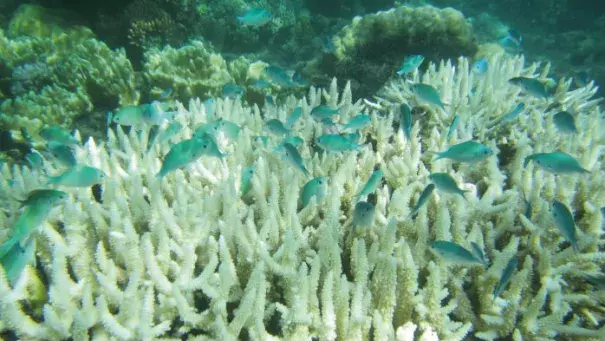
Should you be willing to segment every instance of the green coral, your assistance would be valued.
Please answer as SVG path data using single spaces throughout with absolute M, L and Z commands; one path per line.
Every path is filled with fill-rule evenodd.
M 233 78 L 229 73 L 227 64 L 220 54 L 214 52 L 212 48 L 199 41 L 195 41 L 190 45 L 179 48 L 168 46 L 162 49 L 153 49 L 145 53 L 144 76 L 148 83 L 160 89 L 172 88 L 177 99 L 185 100 L 194 97 L 200 97 L 218 95 L 225 84 L 233 82 Z
M 92 31 L 83 27 L 73 27 L 62 31 L 55 28 L 45 30 L 34 24 L 25 25 L 21 15 L 16 15 L 11 22 L 12 34 L 38 32 L 37 36 L 19 36 L 11 40 L 0 29 L 0 52 L 4 57 L 5 64 L 10 69 L 31 63 L 40 63 L 49 67 L 51 85 L 38 91 L 31 91 L 27 94 L 4 101 L 0 107 L 0 126 L 4 129 L 17 129 L 23 126 L 38 128 L 46 124 L 59 124 L 70 126 L 74 118 L 87 112 L 95 106 L 104 107 L 113 107 L 139 103 L 139 94 L 136 88 L 134 71 L 123 50 L 112 50 L 102 42 L 96 39 Z M 44 106 L 52 102 L 51 110 Z

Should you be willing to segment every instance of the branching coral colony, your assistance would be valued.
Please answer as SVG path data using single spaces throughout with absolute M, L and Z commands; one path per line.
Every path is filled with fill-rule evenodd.
M 554 339 L 603 340 L 603 292 L 596 286 L 603 263 L 600 208 L 605 205 L 602 116 L 593 85 L 570 91 L 570 80 L 561 80 L 550 98 L 540 100 L 507 81 L 518 76 L 543 80 L 549 67 L 524 66 L 524 59 L 494 55 L 484 76 L 472 73 L 467 59 L 430 66 L 425 74 L 391 81 L 374 100 L 352 102 L 348 84 L 340 94 L 335 80 L 329 90 L 310 89 L 308 96 L 264 108 L 246 106 L 238 100 L 190 101 L 188 110 L 180 105 L 175 119 L 184 127 L 171 140 L 176 143 L 190 138 L 201 123 L 233 122 L 242 129 L 236 135 L 219 128 L 215 139 L 225 158 L 203 156 L 161 178 L 155 177 L 172 144 L 158 141 L 147 152 L 148 132 L 112 130 L 105 145 L 90 140 L 75 149 L 78 162 L 104 170 L 102 204 L 94 200 L 89 189 L 60 187 L 70 194 L 32 234 L 37 242 L 37 266 L 27 266 L 11 287 L 4 272 L 0 270 L 0 330 L 31 340 L 107 338 L 115 339 L 286 340 L 463 340 L 473 336 L 480 339 L 547 340 Z M 323 153 L 314 142 L 328 127 L 310 115 L 320 104 L 339 109 L 333 120 L 342 124 L 361 111 L 371 116 L 371 121 L 344 152 Z M 283 122 L 299 106 L 303 116 L 292 126 L 290 148 L 298 136 L 304 140 L 297 150 L 310 176 L 327 178 L 325 193 L 318 193 L 299 211 L 299 192 L 307 180 L 277 135 L 266 138 L 265 122 L 276 118 Z M 4 165 L 1 196 L 24 197 L 47 182 L 43 173 Z M 552 174 L 525 160 L 530 155 L 557 151 L 571 155 L 590 173 Z M 432 153 L 472 139 L 494 153 L 472 164 L 438 159 Z M 416 215 L 409 216 L 433 173 L 447 173 L 464 192 L 460 195 L 447 193 L 438 183 Z M 551 208 L 556 200 L 571 209 L 578 252 L 573 249 Z M 451 242 L 475 253 L 454 258 L 485 256 L 484 262 L 448 262 L 440 255 L 456 249 L 436 249 Z M 446 110 L 420 101 L 410 84 L 430 84 L 440 95 Z M 558 131 L 551 117 L 563 109 L 573 115 L 579 132 L 565 135 Z M 403 102 L 413 108 L 411 139 L 407 141 L 397 122 Z M 355 198 L 375 169 L 383 170 L 384 180 L 369 197 Z M 2 211 L 0 238 L 7 240 L 17 215 Z M 525 110 L 512 120 L 500 119 L 522 102 Z M 447 135 L 454 114 L 460 121 L 448 140 Z M 47 163 L 47 174 L 60 173 L 59 165 Z M 508 285 L 502 285 L 503 271 L 510 274 Z M 251 188 L 242 197 L 240 188 Z

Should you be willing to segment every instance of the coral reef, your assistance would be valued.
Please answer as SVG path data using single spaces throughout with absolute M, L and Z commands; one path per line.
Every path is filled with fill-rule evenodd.
M 468 59 L 429 65 L 426 74 L 413 73 L 411 81 L 432 84 L 462 123 L 449 140 L 446 136 L 451 115 L 417 102 L 407 83 L 399 79 L 387 84 L 374 102 L 353 101 L 349 84 L 339 93 L 335 79 L 328 90 L 310 89 L 307 98 L 292 98 L 262 111 L 235 100 L 217 99 L 211 107 L 193 99 L 186 109 L 179 105 L 176 120 L 185 127 L 176 137 L 189 138 L 198 125 L 218 116 L 243 128 L 237 140 L 216 137 L 225 159 L 204 158 L 159 180 L 155 176 L 170 146 L 158 143 L 147 152 L 147 131 L 110 131 L 106 145 L 91 140 L 76 148 L 78 161 L 106 171 L 102 202 L 94 201 L 88 189 L 68 189 L 70 196 L 37 231 L 39 267 L 28 267 L 12 289 L 0 269 L 0 330 L 27 340 L 109 338 L 121 339 L 270 340 L 456 340 L 481 339 L 550 340 L 567 335 L 575 340 L 603 340 L 603 291 L 595 291 L 581 277 L 598 273 L 603 264 L 600 207 L 604 207 L 603 119 L 593 85 L 569 91 L 571 80 L 560 80 L 552 99 L 544 100 L 525 95 L 507 80 L 517 76 L 544 78 L 549 66 L 525 65 L 522 57 L 493 56 L 483 78 L 471 72 Z M 326 197 L 298 211 L 299 190 L 307 179 L 273 153 L 274 142 L 265 148 L 252 137 L 262 134 L 263 122 L 274 117 L 283 121 L 297 105 L 304 113 L 292 132 L 307 142 L 299 148 L 307 168 L 315 176 L 329 177 Z M 361 111 L 371 114 L 372 124 L 363 129 L 361 150 L 336 154 L 316 152 L 311 143 L 324 127 L 310 116 L 311 109 L 321 104 L 339 108 L 338 119 L 344 122 Z M 576 156 L 591 173 L 554 176 L 522 162 L 529 154 L 557 149 Z M 472 241 L 485 251 L 490 267 L 449 264 L 429 250 L 433 240 L 450 240 L 468 247 Z M 428 153 L 471 138 L 489 145 L 497 154 L 470 166 L 434 159 Z M 351 219 L 359 191 L 376 166 L 384 171 L 385 182 L 366 199 L 377 207 L 372 227 L 352 228 Z M 408 217 L 431 172 L 449 172 L 466 191 L 466 198 L 437 192 L 415 218 Z M 1 195 L 21 196 L 46 181 L 40 172 L 3 165 L 0 181 Z M 569 205 L 576 214 L 579 250 L 576 254 L 555 228 L 549 207 L 554 199 Z M 550 115 L 561 108 L 574 113 L 580 134 L 563 137 L 555 128 Z M 406 139 L 395 122 L 400 102 L 414 106 L 414 122 L 411 139 Z M 497 298 L 491 295 L 510 257 L 517 257 L 520 264 L 507 288 Z M 254 164 L 251 192 L 240 198 L 240 171 Z M 503 124 L 500 118 L 521 101 L 527 110 L 513 122 Z M 0 210 L 0 226 L 10 226 L 16 216 Z M 189 56 L 186 52 L 170 49 L 168 54 Z M 180 91 L 196 88 L 183 81 Z M 203 58 L 191 63 L 208 68 Z M 526 217 L 526 198 L 533 208 Z M 49 174 L 59 171 L 49 163 Z M 0 238 L 10 233 L 3 227 Z
M 318 63 L 319 69 L 345 79 L 352 79 L 354 94 L 363 97 L 372 95 L 398 68 L 403 56 L 410 54 L 424 54 L 428 59 L 437 60 L 465 55 L 472 56 L 476 49 L 470 24 L 466 22 L 462 13 L 451 8 L 441 9 L 427 5 L 419 7 L 401 6 L 386 11 L 355 17 L 350 24 L 341 29 L 333 38 L 334 51 L 326 55 Z
M 97 40 L 89 29 L 82 27 L 70 27 L 63 30 L 54 29 L 50 30 L 39 29 L 39 36 L 20 36 L 10 39 L 0 30 L 0 52 L 4 57 L 5 66 L 12 71 L 14 94 L 0 105 L 0 129 L 18 129 L 23 126 L 35 130 L 46 124 L 59 124 L 69 127 L 77 116 L 87 114 L 93 107 L 111 109 L 120 106 L 138 103 L 139 94 L 135 87 L 135 76 L 131 65 L 123 50 L 111 50 L 102 42 Z M 38 79 L 38 74 L 22 71 L 44 69 L 44 79 Z M 19 16 L 14 16 L 11 22 L 22 22 Z M 18 27 L 38 27 L 34 24 L 22 24 Z M 32 5 L 22 5 L 27 8 Z M 27 28 L 27 33 L 33 29 Z

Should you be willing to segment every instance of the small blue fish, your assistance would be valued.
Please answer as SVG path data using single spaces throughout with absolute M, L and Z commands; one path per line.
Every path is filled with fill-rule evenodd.
M 374 219 L 375 211 L 375 207 L 373 204 L 363 201 L 359 201 L 355 206 L 353 214 L 353 218 L 351 224 L 352 226 L 357 227 L 367 227 L 372 225 Z
M 289 86 L 293 85 L 291 77 L 286 70 L 277 66 L 271 65 L 264 68 L 264 74 L 269 78 L 271 82 L 283 87 L 285 86 Z
M 285 159 L 289 164 L 295 168 L 299 169 L 306 177 L 310 177 L 310 173 L 308 171 L 305 167 L 301 156 L 296 148 L 292 144 L 285 142 L 283 146 L 282 152 Z
M 166 105 L 157 101 L 152 101 L 151 103 L 147 104 L 140 105 L 139 107 L 142 111 L 142 121 L 144 124 L 152 126 L 157 125 L 161 125 L 165 121 L 172 121 L 177 113 L 177 111 L 165 111 Z
M 275 100 L 273 96 L 267 94 L 266 96 L 265 94 L 265 104 L 268 105 L 274 106 L 275 104 Z
M 523 103 L 519 103 L 519 104 L 502 118 L 502 122 L 509 122 L 513 120 L 524 110 L 525 106 L 525 104 Z
M 134 126 L 138 127 L 144 124 L 144 117 L 145 106 L 128 105 L 130 106 L 124 106 L 118 109 L 112 116 L 112 122 L 125 126 Z
M 324 134 L 315 139 L 316 144 L 323 149 L 328 152 L 339 152 L 350 151 L 359 149 L 359 145 L 344 136 L 337 134 Z
M 70 187 L 90 187 L 97 184 L 100 184 L 108 176 L 103 171 L 94 167 L 81 165 L 82 166 L 74 166 L 58 176 L 53 177 L 49 177 L 48 184 L 59 185 Z
M 159 96 L 160 100 L 164 100 L 168 99 L 172 96 L 174 91 L 172 87 L 168 87 L 161 92 Z
M 263 8 L 253 8 L 244 13 L 244 15 L 237 17 L 239 23 L 245 26 L 261 27 L 266 24 L 270 21 L 272 17 L 270 12 Z
M 579 248 L 576 235 L 576 227 L 572 213 L 566 205 L 558 201 L 553 201 L 553 215 L 555 220 L 555 224 L 558 229 L 563 235 L 566 240 L 570 242 L 575 252 L 579 252 Z
M 342 135 L 346 138 L 353 143 L 359 144 L 359 142 L 361 139 L 361 134 L 358 132 L 354 132 L 356 133 L 353 133 Z
M 210 97 L 203 102 L 203 105 L 206 117 L 207 120 L 210 121 L 214 120 L 215 116 L 215 99 L 214 97 Z
M 428 184 L 423 190 L 420 195 L 418 200 L 414 206 L 409 216 L 410 217 L 412 217 L 427 203 L 431 196 L 435 188 L 435 184 Z
M 293 84 L 298 86 L 301 87 L 307 86 L 309 83 L 298 70 L 292 75 L 292 80 Z
M 285 138 L 284 138 L 278 147 L 282 147 L 284 143 L 288 143 L 295 147 L 296 148 L 300 147 L 304 142 L 305 141 L 301 138 L 297 136 L 289 136 Z
M 431 105 L 435 105 L 439 107 L 445 111 L 445 105 L 442 101 L 439 92 L 432 86 L 428 84 L 417 83 L 411 86 L 412 90 L 418 99 L 421 101 Z
M 285 128 L 284 124 L 279 120 L 277 119 L 271 119 L 266 122 L 265 123 L 265 129 L 272 134 L 279 136 L 287 135 L 289 134 L 289 130 Z
M 363 114 L 359 114 L 349 119 L 347 123 L 341 128 L 344 130 L 349 130 L 355 131 L 363 129 L 363 128 L 371 123 L 371 117 L 368 115 Z
M 431 245 L 432 250 L 445 260 L 447 262 L 455 263 L 463 265 L 468 265 L 483 264 L 481 260 L 476 257 L 470 251 L 458 244 L 453 242 L 447 241 L 433 241 Z
M 337 114 L 338 114 L 339 110 L 338 108 L 334 109 L 329 106 L 325 105 L 320 105 L 316 107 L 314 107 L 311 111 L 311 117 L 312 117 L 316 120 L 320 121 L 326 118 L 330 118 Z
M 47 144 L 48 149 L 53 157 L 62 164 L 68 167 L 76 166 L 77 162 L 74 153 L 73 149 L 69 146 L 64 144 L 52 141 Z
M 226 98 L 229 98 L 233 99 L 241 97 L 245 92 L 245 90 L 241 87 L 235 84 L 225 84 L 222 89 L 222 96 Z
M 253 142 L 258 145 L 262 145 L 263 147 L 267 147 L 268 143 L 269 143 L 270 137 L 268 136 L 254 136 L 253 138 Z
M 410 73 L 414 72 L 423 62 L 424 60 L 424 56 L 422 55 L 408 55 L 404 60 L 401 67 L 397 72 L 397 74 L 401 76 L 405 76 Z
M 257 90 L 263 90 L 269 87 L 270 87 L 270 83 L 265 80 L 260 79 L 255 81 L 249 86 Z
M 44 139 L 49 142 L 53 141 L 67 145 L 76 145 L 80 142 L 70 133 L 64 130 L 58 125 L 51 125 L 40 130 L 39 135 Z
M 404 135 L 408 141 L 411 141 L 411 134 L 413 121 L 412 120 L 412 113 L 411 109 L 407 104 L 403 103 L 400 107 L 400 122 L 401 128 L 404 134 Z
M 541 98 L 546 98 L 550 97 L 550 93 L 547 91 L 546 87 L 543 83 L 538 80 L 534 78 L 520 77 L 516 77 L 509 79 L 510 83 L 520 87 L 526 92 L 536 97 Z
M 301 209 L 305 208 L 309 203 L 312 197 L 316 197 L 316 202 L 320 202 L 325 196 L 327 188 L 327 181 L 328 181 L 326 177 L 317 177 L 310 180 L 305 184 L 301 190 L 300 195 Z
M 327 117 L 320 120 L 323 125 L 323 129 L 322 130 L 324 134 L 339 134 L 340 132 L 340 128 L 331 118 Z
M 504 269 L 499 282 L 494 289 L 493 294 L 494 298 L 492 302 L 502 293 L 512 278 L 513 273 L 514 273 L 518 266 L 518 261 L 515 255 L 509 261 Z
M 444 158 L 450 159 L 454 161 L 461 162 L 465 162 L 472 163 L 480 161 L 492 155 L 493 155 L 493 151 L 488 147 L 482 144 L 472 141 L 467 141 L 462 143 L 457 144 L 450 147 L 446 150 L 442 152 L 437 153 L 435 160 L 438 160 Z
M 285 128 L 288 129 L 288 130 L 292 128 L 297 121 L 302 115 L 302 109 L 301 107 L 297 107 L 295 108 L 294 108 L 290 115 L 288 117 L 285 123 Z
M 63 200 L 68 197 L 68 194 L 64 192 L 59 190 L 49 189 L 37 189 L 29 192 L 27 198 L 24 200 L 20 200 L 21 207 L 36 205 L 56 205 Z
M 450 124 L 446 138 L 448 140 L 449 140 L 451 136 L 456 129 L 459 123 L 459 116 L 455 114 Z
M 514 54 L 518 54 L 523 53 L 524 49 L 522 45 L 522 42 L 510 35 L 506 35 L 508 36 L 503 37 L 498 40 L 498 44 L 508 53 Z
M 181 123 L 175 121 L 169 124 L 164 131 L 161 132 L 158 137 L 158 138 L 161 144 L 162 143 L 169 140 L 177 134 L 182 130 L 183 126 Z
M 31 151 L 24 156 L 24 160 L 27 162 L 31 169 L 38 170 L 42 170 L 44 166 L 44 159 L 40 153 L 33 149 Z
M 573 134 L 577 133 L 577 129 L 574 118 L 569 112 L 565 111 L 561 111 L 553 116 L 553 121 L 558 130 L 564 133 L 569 134 Z
M 327 54 L 330 54 L 335 52 L 335 50 L 336 50 L 332 40 L 332 36 L 324 36 L 322 39 L 322 51 Z
M 353 197 L 357 198 L 369 195 L 375 191 L 381 183 L 384 174 L 382 170 L 378 169 L 373 172 L 369 178 L 360 192 Z
M 7 279 L 11 286 L 14 286 L 19 278 L 22 272 L 28 264 L 35 264 L 35 238 L 29 238 L 22 247 L 19 243 L 13 245 L 4 256 L 0 257 L 0 265 L 4 270 Z
M 165 156 L 160 170 L 156 175 L 157 178 L 161 178 L 167 174 L 178 169 L 186 166 L 200 158 L 205 153 L 205 149 L 209 149 L 207 141 L 212 139 L 200 137 L 201 138 L 193 138 L 182 141 L 174 145 Z
M 223 133 L 225 137 L 231 140 L 233 140 L 238 139 L 241 128 L 236 123 L 220 118 L 215 122 L 215 130 L 216 130 Z
M 475 256 L 477 258 L 482 262 L 485 267 L 488 267 L 489 265 L 489 261 L 486 256 L 482 249 L 477 243 L 473 242 L 471 242 L 472 250 L 472 252 Z
M 585 173 L 589 173 L 591 172 L 583 168 L 575 158 L 568 154 L 561 152 L 554 152 L 550 153 L 539 153 L 533 154 L 525 158 L 523 167 L 526 167 L 531 160 L 544 170 L 556 174 Z
M 476 73 L 477 74 L 482 75 L 486 73 L 488 68 L 488 63 L 486 59 L 484 58 L 475 62 L 472 67 L 472 72 Z
M 255 170 L 256 166 L 251 166 L 242 170 L 241 176 L 241 180 L 240 191 L 242 196 L 246 194 L 252 187 L 252 180 Z
M 434 183 L 439 190 L 449 193 L 457 194 L 461 196 L 466 199 L 464 196 L 465 190 L 460 189 L 453 178 L 449 174 L 445 173 L 433 173 L 429 175 L 429 179 Z

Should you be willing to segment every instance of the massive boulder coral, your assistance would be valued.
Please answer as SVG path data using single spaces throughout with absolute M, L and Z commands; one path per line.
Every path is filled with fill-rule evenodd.
M 452 8 L 441 9 L 428 5 L 420 7 L 401 6 L 371 14 L 355 17 L 350 24 L 341 29 L 332 39 L 333 52 L 325 56 L 319 65 L 323 70 L 335 74 L 338 78 L 353 79 L 354 90 L 359 90 L 356 94 L 363 96 L 371 96 L 393 73 L 400 65 L 402 56 L 409 54 L 423 54 L 428 58 L 434 60 L 456 58 L 461 55 L 472 56 L 476 49 L 472 28 L 462 13 Z
M 29 340 L 108 338 L 122 339 L 261 340 L 451 340 L 483 339 L 550 340 L 566 335 L 578 341 L 603 339 L 602 292 L 592 288 L 581 277 L 596 274 L 603 265 L 600 207 L 605 206 L 604 182 L 602 115 L 592 85 L 568 92 L 570 80 L 561 81 L 553 98 L 547 101 L 526 96 L 506 81 L 514 76 L 543 77 L 537 65 L 524 66 L 524 59 L 498 56 L 489 60 L 490 69 L 483 78 L 470 73 L 468 60 L 430 65 L 426 74 L 413 73 L 412 81 L 433 84 L 462 121 L 451 139 L 446 138 L 450 115 L 415 101 L 407 83 L 397 79 L 386 86 L 375 101 L 353 101 L 349 84 L 339 93 L 335 80 L 327 91 L 311 88 L 306 99 L 290 98 L 263 111 L 234 100 L 217 99 L 212 106 L 193 99 L 186 108 L 179 106 L 176 120 L 185 127 L 176 138 L 188 139 L 198 125 L 218 116 L 243 128 L 235 142 L 218 135 L 220 149 L 229 155 L 223 160 L 206 158 L 160 179 L 155 177 L 170 146 L 160 143 L 147 151 L 148 132 L 110 130 L 107 144 L 99 145 L 92 139 L 76 150 L 79 162 L 103 169 L 109 176 L 105 181 L 102 202 L 94 201 L 88 189 L 69 189 L 71 195 L 37 231 L 39 267 L 28 267 L 12 289 L 0 269 L 0 330 Z M 263 121 L 274 118 L 284 120 L 297 105 L 304 113 L 292 132 L 306 141 L 299 149 L 311 175 L 329 177 L 326 197 L 298 211 L 299 190 L 307 179 L 272 151 L 278 141 L 265 145 L 253 137 L 262 134 Z M 332 155 L 315 151 L 311 142 L 324 128 L 310 116 L 311 109 L 321 104 L 339 108 L 339 120 L 346 121 L 363 109 L 372 115 L 372 124 L 363 130 L 361 150 Z M 555 177 L 522 162 L 529 154 L 556 149 L 575 155 L 590 173 Z M 429 250 L 433 240 L 450 240 L 468 247 L 472 241 L 484 250 L 492 265 L 469 267 L 449 264 Z M 427 153 L 471 138 L 489 145 L 498 154 L 471 166 L 434 159 Z M 376 215 L 371 228 L 353 229 L 350 225 L 357 194 L 376 165 L 384 171 L 385 181 L 367 200 L 375 204 Z M 415 218 L 408 216 L 431 172 L 448 171 L 468 192 L 465 198 L 437 192 Z M 577 211 L 579 250 L 576 254 L 553 227 L 549 205 L 555 198 Z M 0 193 L 21 196 L 45 182 L 43 175 L 24 168 L 3 166 Z M 575 114 L 581 135 L 561 136 L 553 126 L 551 115 L 555 103 Z M 411 139 L 406 139 L 396 124 L 400 102 L 416 107 Z M 517 256 L 520 265 L 508 286 L 498 298 L 491 295 L 509 258 Z M 498 119 L 521 100 L 528 110 L 516 122 L 496 124 Z M 256 165 L 250 193 L 240 197 L 242 168 Z M 11 226 L 16 214 L 9 214 L 0 210 L 0 226 Z M 525 217 L 525 198 L 531 203 L 531 213 Z M 52 163 L 47 170 L 52 174 L 58 171 Z M 48 298 L 38 294 L 47 289 Z
M 201 41 L 194 41 L 190 44 L 179 48 L 167 46 L 162 49 L 155 48 L 145 52 L 144 75 L 148 83 L 161 90 L 172 88 L 177 98 L 182 100 L 194 97 L 203 97 L 220 94 L 221 88 L 234 80 L 229 73 L 226 62 L 221 55 L 215 52 L 211 46 L 205 44 Z

